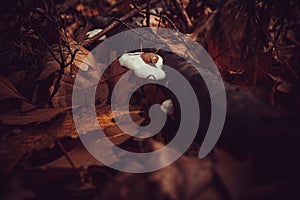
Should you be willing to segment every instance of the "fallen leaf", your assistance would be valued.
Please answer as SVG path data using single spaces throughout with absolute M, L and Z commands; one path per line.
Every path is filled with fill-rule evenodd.
M 113 181 L 106 185 L 105 189 L 106 193 L 98 193 L 100 199 L 156 199 L 220 199 L 218 200 L 227 199 L 226 195 L 220 191 L 216 176 L 214 173 L 213 165 L 210 160 L 206 159 L 199 160 L 198 158 L 193 158 L 182 156 L 182 157 L 170 165 L 160 170 L 153 172 L 141 174 L 125 173 L 118 174 Z M 150 147 L 152 151 L 161 148 L 163 145 L 156 142 L 152 141 Z M 136 163 L 125 163 L 131 166 L 141 165 L 140 163 Z M 163 163 L 165 159 L 165 155 L 158 155 Z M 132 191 L 132 185 L 135 184 L 135 189 Z M 151 163 L 152 160 L 146 161 Z M 114 191 L 121 191 L 119 192 L 112 192 Z
M 0 100 L 9 99 L 14 98 L 19 99 L 23 101 L 27 101 L 25 97 L 24 97 L 19 93 L 15 87 L 12 82 L 2 75 L 0 73 Z
M 21 106 L 17 108 L 20 109 L 20 112 L 23 112 L 31 110 L 35 108 L 36 106 L 31 104 L 22 94 L 20 94 L 11 81 L 2 75 L 0 73 L 0 100 L 17 99 L 19 99 L 21 102 Z
M 73 149 L 69 152 L 68 151 L 68 155 L 74 164 L 76 168 L 82 168 L 80 167 L 87 168 L 88 166 L 95 165 L 99 165 L 104 166 L 98 160 L 91 155 L 85 147 L 84 145 L 80 144 Z M 44 170 L 54 168 L 69 168 L 71 167 L 69 162 L 64 155 L 56 160 L 47 164 L 40 166 L 39 168 Z
M 84 71 L 88 70 L 90 65 L 95 65 L 96 63 L 92 55 L 89 55 L 90 52 L 81 45 L 80 45 L 75 41 L 68 38 L 71 51 L 70 51 L 65 47 L 62 48 L 63 53 L 65 58 L 64 63 L 69 63 L 71 60 L 71 52 L 72 52 L 73 53 L 76 51 L 75 57 L 73 61 L 74 66 Z M 48 51 L 43 59 L 43 64 L 44 68 L 43 70 L 37 79 L 37 80 L 41 80 L 45 79 L 55 72 L 59 71 L 61 66 L 59 62 L 54 58 L 52 54 Z M 60 50 L 59 45 L 55 45 L 57 44 L 51 46 L 51 50 L 56 58 L 61 62 Z
M 22 71 L 18 71 L 10 73 L 7 77 L 13 84 L 16 87 L 20 81 L 24 80 L 25 77 L 28 71 L 26 70 L 20 70 Z
M 53 108 L 39 109 L 35 109 L 28 112 L 23 113 L 19 112 L 18 111 L 0 115 L 0 120 L 3 124 L 12 125 L 25 125 L 33 123 L 38 123 L 38 124 L 52 120 L 53 118 L 67 110 L 71 108 L 69 107 L 65 108 Z

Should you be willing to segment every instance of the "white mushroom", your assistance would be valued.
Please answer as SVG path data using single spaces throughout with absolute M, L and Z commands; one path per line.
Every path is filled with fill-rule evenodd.
M 162 68 L 163 66 L 163 61 L 162 57 L 154 53 L 137 52 L 135 53 L 127 53 L 122 55 L 119 59 L 120 65 L 124 66 L 134 71 L 134 72 L 139 78 L 143 78 L 153 80 L 161 80 L 165 78 L 166 74 Z
M 162 103 L 160 107 L 161 111 L 169 115 L 173 115 L 174 113 L 174 108 L 173 101 L 170 99 L 165 100 L 163 103 Z
M 86 33 L 86 35 L 89 39 L 93 37 L 103 31 L 103 29 L 94 29 Z M 105 40 L 106 38 L 105 34 L 104 37 L 103 35 L 100 39 L 99 37 L 99 40 Z

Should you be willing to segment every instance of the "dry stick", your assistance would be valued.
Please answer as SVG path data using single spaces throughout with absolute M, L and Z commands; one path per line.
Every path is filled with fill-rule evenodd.
M 36 29 L 34 26 L 31 26 L 31 27 L 34 31 L 35 32 L 36 32 L 39 38 L 46 47 L 48 51 L 49 51 L 51 55 L 56 61 L 57 62 L 60 64 L 60 61 L 55 55 L 51 48 L 47 42 L 43 37 Z
M 58 146 L 64 154 L 64 155 L 71 166 L 75 171 L 76 169 L 76 167 L 74 163 L 70 157 L 67 151 L 59 139 L 53 135 L 51 133 L 47 132 L 48 135 L 54 139 L 54 141 L 56 141 Z
M 61 41 L 61 38 L 59 38 L 59 51 L 61 59 L 61 62 L 58 64 L 60 64 L 60 68 L 59 72 L 58 77 L 55 84 L 54 85 L 54 89 L 52 93 L 51 92 L 50 101 L 51 101 L 58 91 L 60 87 L 60 82 L 64 73 L 65 63 L 65 58 L 63 54 L 63 49 Z
M 129 27 L 131 26 L 117 18 L 112 17 L 112 19 L 121 22 L 119 23 L 125 26 L 131 31 L 138 35 L 147 40 L 148 40 L 150 39 L 142 35 L 131 27 Z M 142 48 L 141 46 L 141 50 L 142 52 Z
M 57 142 L 57 143 L 59 147 L 63 152 L 67 160 L 72 167 L 72 168 L 76 170 L 76 167 L 74 163 L 70 157 L 67 151 L 64 147 L 60 140 L 56 138 Z
M 173 21 L 165 15 L 161 15 L 161 12 L 159 15 L 154 13 L 149 12 L 149 14 L 154 16 L 166 19 L 171 25 L 175 31 L 179 34 L 179 38 L 183 44 L 184 44 L 187 49 L 188 51 L 189 49 L 189 48 L 185 41 L 184 40 L 181 36 L 179 31 Z M 135 8 L 140 12 L 138 13 L 146 14 L 147 14 L 147 13 L 137 6 L 136 0 L 132 0 Z M 156 35 L 157 38 L 160 38 L 159 35 Z M 188 52 L 192 53 L 191 51 Z
M 146 24 L 149 28 L 150 26 L 150 13 L 149 15 L 150 10 L 151 0 L 148 0 L 147 7 L 146 21 Z
M 75 53 L 70 53 L 71 57 L 71 58 L 70 62 L 69 62 L 65 64 L 65 58 L 63 54 L 63 48 L 60 40 L 60 46 L 59 44 L 60 48 L 59 49 L 61 57 L 60 68 L 57 80 L 54 86 L 54 89 L 50 97 L 50 100 L 52 100 L 58 91 L 60 87 L 60 83 L 63 75 L 64 73 L 64 69 L 74 61 L 75 59 L 76 54 L 79 50 L 77 49 L 73 52 Z
M 141 34 L 139 33 L 131 27 L 131 26 L 117 18 L 113 17 L 111 18 L 114 20 L 119 21 L 119 23 L 125 26 L 130 30 L 136 34 L 139 35 Z
M 119 25 L 120 25 L 120 22 L 118 21 L 114 21 L 102 31 L 94 36 L 94 37 L 88 39 L 82 42 L 81 45 L 85 46 L 85 47 L 89 46 L 93 43 L 95 42 L 107 33 Z M 124 21 L 132 17 L 137 13 L 138 13 L 138 10 L 135 9 L 131 11 L 130 12 L 119 19 L 120 21 Z M 141 7 L 142 9 L 146 8 L 148 3 L 144 3 Z M 153 3 L 155 3 L 159 1 L 160 0 L 153 0 L 152 4 Z
M 126 23 L 117 18 L 112 17 L 113 20 L 115 20 L 119 21 L 122 25 L 126 26 L 129 30 L 141 37 L 146 40 L 148 40 L 152 41 L 151 38 L 148 38 L 143 35 L 135 30 Z
M 215 17 L 218 13 L 219 12 L 219 8 L 218 8 L 213 12 L 212 13 L 209 17 L 208 17 L 206 21 L 201 27 L 197 28 L 198 29 L 194 32 L 200 33 L 204 31 L 212 22 L 215 18 Z
M 186 11 L 183 7 L 180 1 L 181 0 L 172 0 L 176 7 L 179 11 L 180 12 L 183 19 L 183 20 L 186 24 L 187 29 L 189 29 L 193 28 L 193 25 L 191 21 L 189 16 L 188 15 Z
M 49 51 L 51 55 L 60 66 L 59 75 L 57 80 L 54 86 L 54 89 L 51 95 L 50 96 L 50 102 L 49 102 L 51 105 L 51 101 L 58 91 L 60 86 L 60 82 L 64 73 L 64 68 L 71 64 L 74 61 L 76 53 L 79 51 L 75 49 L 74 53 L 72 53 L 70 48 L 68 48 L 71 58 L 70 62 L 66 63 L 65 62 L 65 57 L 63 51 L 62 39 L 60 35 L 59 40 L 59 45 L 60 61 L 56 56 L 52 50 L 50 46 L 44 38 L 34 26 L 31 26 L 31 27 L 37 34 L 39 38 L 43 43 L 46 47 L 48 51 Z
M 168 16 L 160 14 L 156 14 L 154 13 L 148 12 L 148 14 L 154 16 L 158 17 L 163 18 L 168 21 L 176 32 L 180 32 L 179 31 L 174 23 Z M 141 7 L 140 9 L 137 5 L 136 0 L 133 0 L 133 4 L 135 8 L 136 8 L 139 13 L 146 14 L 147 16 L 147 12 L 142 10 L 143 8 Z

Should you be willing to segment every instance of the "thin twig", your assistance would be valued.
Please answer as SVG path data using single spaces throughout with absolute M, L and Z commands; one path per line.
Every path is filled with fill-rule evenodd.
M 72 52 L 71 54 L 71 58 L 70 63 L 69 61 L 66 65 L 64 61 L 61 63 L 60 64 L 60 69 L 58 77 L 54 87 L 54 89 L 50 97 L 50 100 L 52 100 L 58 91 L 60 87 L 60 83 L 63 75 L 64 73 L 64 69 L 72 63 L 75 59 L 76 53 L 80 50 L 76 49 L 73 54 Z M 64 59 L 64 55 L 62 58 Z
M 187 49 L 192 55 L 193 53 L 194 52 L 190 51 L 190 47 L 186 44 L 185 40 L 183 39 L 181 34 L 172 20 L 165 15 L 162 15 L 161 13 L 158 15 L 154 13 L 149 12 L 149 14 L 154 16 L 166 19 L 171 25 L 178 35 L 178 39 Z M 141 13 L 146 14 L 145 11 L 141 10 L 142 9 L 137 6 L 136 0 L 132 0 L 135 8 Z M 157 34 L 156 33 L 156 38 L 159 38 L 163 40 L 161 41 L 165 41 Z M 167 41 L 166 43 L 168 43 Z
M 120 19 L 113 17 L 111 18 L 114 20 L 119 21 L 119 23 L 125 26 L 130 30 L 134 32 L 139 35 L 140 34 L 131 27 L 131 26 L 124 22 Z
M 198 29 L 197 28 L 197 32 L 200 34 L 201 33 L 209 27 L 209 25 L 213 24 L 213 22 L 215 19 L 215 18 L 219 12 L 219 8 L 216 9 L 216 10 L 212 12 L 212 13 L 207 19 L 205 23 Z
M 76 169 L 76 167 L 74 163 L 70 157 L 67 151 L 64 147 L 60 140 L 56 139 L 58 145 L 61 150 L 63 151 L 64 155 L 71 166 L 75 171 Z
M 157 33 L 157 31 L 155 37 L 157 39 L 155 39 L 148 37 L 145 36 L 134 29 L 129 25 L 126 23 L 117 18 L 111 18 L 114 20 L 118 20 L 122 25 L 126 26 L 129 30 L 133 32 L 144 39 L 155 43 L 156 45 L 157 40 L 160 39 L 162 41 L 164 41 L 164 39 L 160 37 Z M 168 44 L 170 43 L 166 42 L 164 43 Z
M 57 144 L 60 149 L 64 154 L 64 155 L 66 158 L 68 162 L 75 171 L 76 169 L 76 167 L 74 163 L 70 157 L 67 151 L 59 139 L 50 133 L 47 134 L 51 137 L 52 137 Z
M 39 32 L 39 31 L 36 30 L 34 26 L 30 27 L 36 32 L 39 38 L 43 43 L 44 44 L 51 55 L 60 65 L 61 62 L 60 61 L 55 55 L 51 48 L 47 42 Z
M 60 82 L 64 73 L 65 63 L 65 59 L 63 51 L 62 43 L 62 39 L 60 37 L 59 39 L 59 51 L 61 59 L 60 65 L 60 69 L 59 72 L 58 77 L 54 86 L 54 89 L 50 97 L 50 100 L 52 100 L 54 96 L 55 96 L 58 91 L 60 87 Z
M 183 20 L 186 25 L 186 28 L 189 30 L 193 28 L 193 25 L 191 21 L 189 16 L 186 11 L 183 7 L 180 1 L 181 0 L 172 0 L 176 7 L 179 11 L 181 14 Z
M 177 32 L 179 32 L 178 28 L 176 26 L 172 20 L 167 16 L 160 13 L 161 14 L 157 14 L 150 12 L 148 12 L 148 14 L 154 16 L 158 17 L 163 18 L 169 22 L 174 30 Z M 137 9 L 139 13 L 141 13 L 147 15 L 147 12 L 142 10 L 142 6 L 139 8 L 136 2 L 136 0 L 133 0 L 133 4 L 135 8 L 136 9 Z
M 147 6 L 146 19 L 146 24 L 149 28 L 150 26 L 150 13 L 149 15 L 150 10 L 151 0 L 148 0 Z
M 58 45 L 59 47 L 60 61 L 58 61 L 60 68 L 59 72 L 58 77 L 54 86 L 54 89 L 50 96 L 50 103 L 58 91 L 60 87 L 60 83 L 63 75 L 64 73 L 64 69 L 74 61 L 76 54 L 79 50 L 77 48 L 72 54 L 71 47 L 70 48 L 69 44 L 67 44 L 63 46 L 63 39 L 61 34 L 59 38 L 59 43 Z M 70 62 L 66 63 L 66 58 L 64 54 L 64 48 L 65 46 L 68 50 L 71 57 Z M 57 27 L 58 25 L 58 30 L 62 30 L 60 18 L 58 13 L 54 13 L 58 16 Z M 67 37 L 66 34 L 65 37 Z M 64 31 L 63 32 L 64 34 Z
M 120 18 L 119 21 L 115 21 L 108 26 L 102 31 L 91 38 L 87 39 L 80 44 L 86 47 L 89 46 L 93 43 L 95 42 L 110 31 L 119 25 L 120 25 L 120 21 L 124 21 L 132 17 L 137 13 L 138 13 L 138 10 L 134 9 L 127 14 Z M 143 9 L 147 7 L 147 3 L 145 3 L 140 7 Z M 153 0 L 152 4 L 157 2 L 160 0 Z

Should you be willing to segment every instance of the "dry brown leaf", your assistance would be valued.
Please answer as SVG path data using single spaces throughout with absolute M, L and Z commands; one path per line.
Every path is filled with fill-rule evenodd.
M 72 77 L 72 74 L 67 74 L 63 75 L 61 82 L 61 85 L 55 96 L 53 97 L 52 102 L 53 106 L 56 107 L 64 107 L 71 106 L 72 104 L 72 95 L 73 87 L 74 87 L 82 92 L 82 95 L 81 95 L 76 98 L 81 98 L 81 103 L 84 103 L 86 101 L 85 96 L 90 93 L 94 90 L 94 86 L 93 83 L 97 82 L 96 77 L 99 73 L 97 71 L 91 68 L 90 68 L 88 72 L 86 74 L 87 76 L 85 77 L 77 75 L 77 83 L 78 83 L 75 87 L 73 84 L 75 78 Z M 95 94 L 95 102 L 97 103 L 101 103 L 105 102 L 110 94 L 110 87 L 107 81 L 99 83 Z
M 198 158 L 193 158 L 182 156 L 181 158 L 165 168 L 154 172 L 142 174 L 134 174 L 126 173 L 120 174 L 110 183 L 106 185 L 106 193 L 99 193 L 99 199 L 146 199 L 144 200 L 153 199 L 208 199 L 212 200 L 219 199 L 217 200 L 228 199 L 226 195 L 219 190 L 219 185 L 215 176 L 212 162 L 210 160 L 206 159 L 199 160 Z M 151 150 L 153 151 L 159 148 L 163 147 L 163 145 L 151 140 Z M 139 162 L 128 163 L 126 164 L 140 166 Z M 134 190 L 132 190 L 132 184 L 134 184 L 137 183 Z M 111 191 L 125 191 L 123 192 L 113 192 Z M 162 157 L 162 162 L 166 158 Z
M 73 40 L 69 39 L 70 40 L 69 44 L 72 52 L 73 53 L 76 51 L 75 57 L 72 64 L 84 71 L 87 71 L 91 65 L 95 65 L 95 61 L 92 56 L 88 56 L 90 52 L 81 45 L 77 44 L 77 42 Z M 41 80 L 45 79 L 52 74 L 60 70 L 60 65 L 56 60 L 51 54 L 50 52 L 47 52 L 43 60 L 43 64 L 44 68 L 43 70 L 37 79 L 37 80 Z M 58 60 L 61 60 L 59 46 L 54 44 L 51 48 L 51 49 L 55 56 Z M 63 51 L 65 58 L 65 63 L 69 63 L 71 60 L 71 55 L 67 48 L 63 46 Z M 68 74 L 67 67 L 65 71 L 66 73 L 67 71 Z
M 24 113 L 18 112 L 13 112 L 5 114 L 0 115 L 0 122 L 1 120 L 3 124 L 12 125 L 25 125 L 33 123 L 41 123 L 46 122 L 51 120 L 58 115 L 71 108 L 48 108 L 46 109 L 38 109 L 32 110 L 28 112 Z
M 53 57 L 50 53 L 51 52 L 47 52 L 44 57 L 43 60 L 43 64 L 44 68 L 43 70 L 37 79 L 37 81 L 45 79 L 49 76 L 55 72 L 60 70 L 60 65 Z M 58 47 L 59 46 L 55 45 L 53 47 L 52 45 L 52 50 L 54 54 L 55 54 L 57 58 L 59 58 Z
M 17 99 L 19 99 L 21 102 L 21 107 L 19 108 L 21 112 L 23 112 L 31 110 L 35 108 L 37 106 L 32 105 L 22 94 L 20 94 L 11 81 L 7 79 L 7 78 L 0 74 L 0 100 Z
M 237 160 L 232 157 L 224 150 L 217 148 L 214 149 L 214 154 L 217 161 L 216 166 L 216 171 L 222 181 L 227 189 L 230 193 L 233 199 L 239 199 L 242 194 L 252 189 L 257 182 L 253 165 L 252 160 L 248 158 L 244 160 Z
M 19 93 L 15 87 L 12 82 L 2 75 L 0 73 L 0 100 L 9 99 L 14 98 L 19 99 L 23 101 L 27 101 L 25 97 L 24 97 Z
M 95 158 L 94 158 L 82 144 L 79 144 L 79 145 L 69 152 L 68 151 L 68 156 L 70 157 L 76 168 L 80 168 L 81 167 L 86 168 L 92 165 L 97 165 L 104 166 Z M 41 166 L 39 168 L 44 170 L 54 168 L 70 168 L 70 164 L 66 158 L 65 157 L 64 155 L 56 160 L 54 160 L 54 161 Z
M 268 73 L 265 73 L 275 82 L 276 86 L 276 89 L 281 92 L 286 93 L 287 93 L 287 94 L 291 92 L 292 84 L 286 80 L 285 81 L 282 77 L 278 76 L 277 77 L 272 75 Z
M 84 71 L 86 71 L 88 70 L 90 65 L 94 65 L 95 63 L 95 62 L 92 56 L 88 56 L 90 52 L 81 45 L 80 45 L 75 44 L 70 47 L 79 51 L 76 54 L 73 62 L 75 65 L 77 67 Z M 68 59 L 71 59 L 69 56 Z
M 93 87 L 95 85 L 92 83 L 97 83 L 99 75 L 96 62 L 90 52 L 81 45 L 80 45 L 75 41 L 70 38 L 65 38 L 70 46 L 71 51 L 74 52 L 76 51 L 75 57 L 71 65 L 64 67 L 64 73 L 60 81 L 60 87 L 55 95 L 52 100 L 53 107 L 64 107 L 71 106 L 72 102 L 72 94 L 73 86 L 76 75 L 77 77 L 77 86 L 79 86 L 84 92 Z M 37 80 L 43 80 L 52 74 L 59 71 L 61 66 L 48 51 L 44 59 L 44 65 L 45 67 L 43 71 L 40 75 Z M 99 86 L 101 91 L 97 93 L 96 100 L 98 102 L 104 102 L 109 94 L 109 88 L 105 83 Z M 71 59 L 70 53 L 67 48 L 63 48 L 64 53 L 66 58 L 64 63 L 70 63 Z M 59 47 L 58 45 L 53 45 L 52 50 L 58 59 L 60 58 Z M 58 80 L 56 75 L 53 80 L 53 85 L 49 89 L 50 95 L 54 89 L 54 86 Z M 77 75 L 78 69 L 84 70 L 83 76 L 78 76 Z
M 13 84 L 15 86 L 17 86 L 20 81 L 24 80 L 25 77 L 27 72 L 29 71 L 25 70 L 20 70 L 22 71 L 18 71 L 10 73 L 7 77 Z
M 25 71 L 20 71 L 18 74 L 18 72 L 10 74 L 11 75 L 7 76 L 15 80 L 13 82 L 7 78 L 0 74 L 0 100 L 17 99 L 18 99 L 22 102 L 21 103 L 19 107 L 15 106 L 14 107 L 14 108 L 18 108 L 20 112 L 27 112 L 37 107 L 27 100 L 18 90 L 17 90 L 15 86 L 22 78 L 17 79 L 18 75 L 23 76 L 21 75 L 25 76 Z M 13 78 L 16 77 L 16 79 Z

